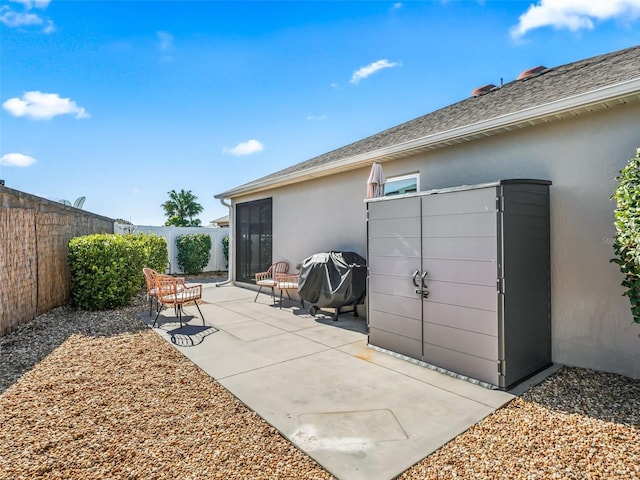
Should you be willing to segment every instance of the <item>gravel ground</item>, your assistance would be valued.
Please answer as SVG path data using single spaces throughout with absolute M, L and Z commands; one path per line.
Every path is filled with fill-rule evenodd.
M 138 320 L 135 313 L 145 308 L 141 297 L 130 307 L 108 312 L 89 313 L 62 307 L 43 315 L 0 340 L 0 479 L 62 478 L 67 479 L 139 478 L 143 479 L 312 479 L 333 478 L 326 471 Z M 402 474 L 400 479 L 613 479 L 640 479 L 640 381 L 582 369 L 566 368 L 499 410 Z

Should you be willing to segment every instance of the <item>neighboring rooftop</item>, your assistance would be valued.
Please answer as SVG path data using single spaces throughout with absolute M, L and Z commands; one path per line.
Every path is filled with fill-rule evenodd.
M 226 215 L 210 221 L 209 225 L 211 226 L 218 227 L 224 227 L 224 226 L 228 227 L 229 225 L 229 215 Z
M 422 142 L 422 149 L 431 149 L 475 138 L 470 131 L 456 140 L 441 134 L 495 119 L 501 119 L 493 124 L 493 134 L 503 131 L 509 115 L 531 111 L 533 117 L 535 108 L 563 100 L 577 98 L 582 95 L 634 80 L 640 80 L 640 45 L 626 49 L 586 59 L 549 69 L 544 68 L 522 79 L 512 81 L 481 94 L 466 99 L 334 150 L 276 172 L 215 196 L 221 198 L 303 180 L 311 176 L 327 175 L 333 164 L 336 171 L 360 167 L 374 160 L 374 152 L 381 151 L 376 160 L 399 157 L 401 148 L 395 149 L 391 147 L 407 145 L 406 152 L 411 149 L 411 142 L 439 135 L 443 137 L 427 148 Z M 640 88 L 634 84 L 619 92 L 620 97 L 627 96 L 630 89 L 640 101 Z M 372 154 L 371 158 L 363 159 L 364 154 Z M 563 117 L 554 112 L 554 119 Z M 566 107 L 575 107 L 570 101 Z M 617 93 L 606 93 L 611 97 Z M 602 99 L 597 96 L 592 101 Z

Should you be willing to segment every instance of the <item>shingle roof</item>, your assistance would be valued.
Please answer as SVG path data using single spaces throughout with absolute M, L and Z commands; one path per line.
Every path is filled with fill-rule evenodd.
M 640 45 L 630 48 L 582 60 L 550 69 L 523 80 L 514 80 L 483 95 L 466 99 L 383 131 L 345 146 L 294 165 L 243 185 L 233 190 L 245 190 L 249 187 L 323 166 L 327 166 L 353 156 L 363 154 L 460 127 L 499 117 L 615 84 L 640 77 Z

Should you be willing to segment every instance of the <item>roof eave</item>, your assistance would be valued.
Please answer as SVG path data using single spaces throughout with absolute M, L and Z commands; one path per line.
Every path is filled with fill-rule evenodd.
M 640 101 L 640 77 L 617 83 L 537 106 L 418 138 L 379 149 L 348 157 L 327 164 L 309 168 L 278 177 L 253 182 L 216 195 L 215 198 L 232 198 L 237 196 L 250 194 L 344 171 L 365 167 L 374 162 L 383 162 L 415 154 L 506 132 L 519 128 L 524 128 L 611 107 L 619 104 Z

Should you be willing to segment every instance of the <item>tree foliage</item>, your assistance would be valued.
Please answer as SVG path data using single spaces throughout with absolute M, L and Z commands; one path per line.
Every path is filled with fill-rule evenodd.
M 624 277 L 621 285 L 627 289 L 623 294 L 629 298 L 632 315 L 635 322 L 640 324 L 640 147 L 635 155 L 621 171 L 617 179 L 619 183 L 612 198 L 616 200 L 615 219 L 616 236 L 613 246 L 617 258 L 610 260 L 618 265 Z
M 192 192 L 181 189 L 179 193 L 174 190 L 168 192 L 169 199 L 161 205 L 164 210 L 167 220 L 164 226 L 180 226 L 184 227 L 195 226 L 201 226 L 201 219 L 194 218 L 203 211 L 203 207 L 197 202 L 197 198 Z

